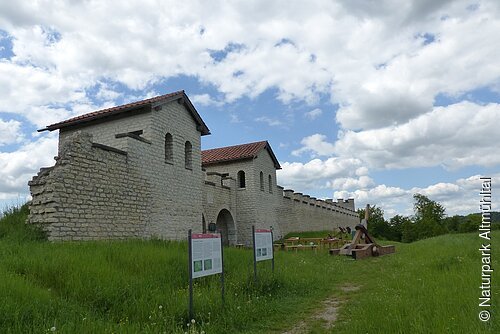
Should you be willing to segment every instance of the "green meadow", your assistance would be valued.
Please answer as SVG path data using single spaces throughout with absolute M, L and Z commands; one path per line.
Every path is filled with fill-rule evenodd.
M 284 333 L 301 324 L 306 333 L 500 333 L 499 300 L 500 266 L 500 230 L 492 234 L 493 261 L 492 318 L 487 324 L 478 320 L 481 275 L 480 248 L 482 241 L 476 234 L 461 234 L 445 235 L 408 244 L 396 244 L 396 254 L 356 261 L 346 257 L 332 257 L 325 251 L 277 252 L 275 273 L 271 273 L 271 262 L 258 263 L 258 282 L 253 282 L 252 250 L 225 248 L 225 304 L 221 302 L 219 275 L 195 280 L 194 293 L 194 320 L 188 318 L 188 274 L 186 242 L 145 241 L 49 243 L 36 231 L 22 225 L 27 209 L 12 209 L 0 222 L 0 333 Z M 338 305 L 336 320 L 330 328 L 325 328 L 325 321 L 315 316 L 322 312 L 324 300 L 335 300 Z

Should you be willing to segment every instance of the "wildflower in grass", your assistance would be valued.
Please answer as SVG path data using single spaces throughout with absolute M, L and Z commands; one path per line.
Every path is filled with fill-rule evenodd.
M 191 323 L 194 324 L 196 323 L 195 319 L 191 319 Z
M 159 306 L 160 311 L 163 307 L 162 305 L 159 305 Z
M 54 326 L 50 328 L 51 333 L 52 332 L 55 332 L 56 331 L 56 327 Z

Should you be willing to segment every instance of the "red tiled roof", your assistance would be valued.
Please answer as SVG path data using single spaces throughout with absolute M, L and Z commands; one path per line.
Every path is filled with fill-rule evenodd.
M 162 95 L 147 99 L 126 104 L 96 111 L 75 117 L 56 123 L 49 125 L 45 128 L 38 130 L 39 132 L 48 130 L 51 131 L 74 125 L 78 125 L 98 119 L 139 109 L 145 106 L 150 105 L 153 103 L 165 100 L 184 97 L 186 101 L 186 106 L 199 126 L 202 135 L 206 134 L 210 134 L 210 132 L 198 113 L 185 94 L 184 90 Z
M 225 147 L 206 150 L 202 150 L 202 164 L 203 166 L 233 161 L 253 158 L 263 149 L 267 149 L 277 169 L 281 169 L 281 168 L 268 142 L 266 141 L 261 141 L 257 142 Z

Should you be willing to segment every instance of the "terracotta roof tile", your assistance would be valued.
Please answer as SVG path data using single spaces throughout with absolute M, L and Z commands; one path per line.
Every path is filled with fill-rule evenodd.
M 210 132 L 201 118 L 185 94 L 183 90 L 162 95 L 147 99 L 126 104 L 109 108 L 96 111 L 75 117 L 56 123 L 49 125 L 45 128 L 38 130 L 39 131 L 51 131 L 63 128 L 68 126 L 77 125 L 113 115 L 119 114 L 139 109 L 140 108 L 169 98 L 182 97 L 186 97 L 188 107 L 193 115 L 194 118 L 200 126 L 202 134 L 209 134 Z
M 203 166 L 227 162 L 248 159 L 253 158 L 263 149 L 267 149 L 273 160 L 277 169 L 281 168 L 278 162 L 267 141 L 261 141 L 257 142 L 225 147 L 206 150 L 202 150 L 202 164 Z

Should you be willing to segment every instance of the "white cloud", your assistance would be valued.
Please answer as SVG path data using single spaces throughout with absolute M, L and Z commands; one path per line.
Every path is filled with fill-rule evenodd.
M 273 118 L 272 118 L 265 116 L 260 116 L 262 117 L 258 117 L 254 120 L 257 122 L 260 122 L 265 123 L 270 126 L 275 127 L 283 127 L 284 125 L 284 123 L 280 120 Z
M 197 95 L 193 95 L 189 97 L 192 102 L 196 105 L 210 106 L 209 105 L 221 106 L 223 103 L 214 99 L 208 94 L 201 94 Z
M 0 63 L 0 103 L 2 111 L 29 114 L 33 108 L 53 109 L 54 105 L 85 103 L 87 89 L 104 80 L 116 81 L 134 89 L 146 90 L 151 83 L 181 74 L 198 78 L 201 82 L 214 85 L 224 96 L 226 103 L 244 96 L 252 98 L 271 88 L 277 88 L 277 97 L 284 102 L 296 100 L 314 103 L 320 94 L 331 94 L 332 101 L 340 105 L 336 118 L 345 129 L 365 129 L 403 123 L 431 110 L 438 93 L 454 95 L 479 87 L 499 85 L 500 49 L 493 43 L 500 25 L 498 5 L 493 1 L 482 1 L 476 10 L 470 10 L 468 1 L 409 1 L 404 4 L 393 1 L 384 1 L 375 5 L 365 4 L 353 6 L 350 2 L 326 3 L 320 0 L 303 3 L 276 2 L 272 6 L 263 1 L 252 4 L 219 5 L 197 1 L 186 1 L 182 3 L 146 1 L 95 4 L 83 2 L 25 2 L 17 3 L 3 2 L 0 6 L 0 26 L 12 36 L 14 58 Z M 102 86 L 96 96 L 110 100 L 118 97 L 117 92 Z M 222 103 L 205 94 L 192 97 L 200 104 Z M 322 110 L 314 109 L 305 115 L 312 119 L 318 116 Z M 424 33 L 434 36 L 434 42 L 425 45 Z M 216 60 L 211 57 L 213 50 L 223 55 Z M 40 124 L 44 121 L 31 115 L 30 120 Z M 476 38 L 479 29 L 483 38 Z M 399 12 L 394 15 L 395 5 Z
M 500 26 L 496 5 L 490 2 L 482 2 L 478 11 L 468 11 L 466 3 L 457 2 L 431 14 L 422 21 L 409 21 L 404 26 L 404 31 L 396 34 L 400 37 L 404 37 L 401 45 L 407 50 L 400 49 L 392 43 L 398 39 L 385 39 L 386 45 L 393 54 L 378 63 L 372 63 L 371 67 L 361 66 L 350 78 L 340 79 L 338 85 L 334 88 L 333 99 L 341 105 L 336 118 L 346 129 L 375 128 L 392 124 L 400 124 L 431 110 L 435 98 L 439 93 L 456 96 L 475 88 L 495 85 L 499 80 L 500 62 L 495 61 L 485 64 L 484 59 L 500 58 L 500 49 L 483 39 L 478 39 L 473 32 L 479 30 L 487 36 L 493 36 Z M 417 36 L 424 33 L 428 33 L 434 36 L 434 42 L 425 45 L 421 37 L 411 41 L 411 36 L 407 33 Z M 383 29 L 389 28 L 390 20 L 384 19 Z M 405 8 L 398 8 L 405 14 Z M 448 19 L 441 18 L 448 14 Z M 368 35 L 373 38 L 373 34 Z
M 479 192 L 481 188 L 481 183 L 479 174 L 474 176 L 459 179 L 451 183 L 441 183 L 432 184 L 426 187 L 417 187 L 406 189 L 399 187 L 393 187 L 382 184 L 366 189 L 357 189 L 353 191 L 344 190 L 334 191 L 334 198 L 354 198 L 357 208 L 364 207 L 367 203 L 383 208 L 387 219 L 397 214 L 408 215 L 413 215 L 413 195 L 417 193 L 423 194 L 429 198 L 442 204 L 445 207 L 447 216 L 458 214 L 464 215 L 475 212 L 479 212 Z M 500 191 L 500 173 L 485 176 L 492 177 L 493 193 Z
M 500 104 L 491 103 L 485 106 L 469 102 L 462 102 L 445 107 L 436 107 L 430 112 L 411 120 L 405 124 L 358 132 L 350 131 L 344 132 L 335 144 L 334 152 L 340 156 L 350 156 L 353 152 L 370 167 L 385 168 L 396 168 L 419 167 L 442 165 L 451 169 L 474 165 L 491 166 L 500 164 L 500 156 L 494 154 L 496 143 L 500 142 L 500 132 L 496 130 L 500 120 Z
M 316 108 L 310 111 L 305 113 L 305 117 L 311 120 L 313 120 L 317 118 L 322 115 L 322 110 L 318 108 Z
M 0 118 L 0 146 L 13 143 L 19 142 L 24 136 L 21 131 L 21 124 L 19 121 L 11 120 L 5 121 Z
M 331 94 L 332 101 L 341 105 L 337 117 L 344 128 L 370 128 L 402 123 L 429 111 L 437 94 L 455 95 L 479 87 L 498 85 L 500 50 L 490 41 L 495 39 L 500 24 L 498 4 L 494 1 L 482 1 L 476 10 L 470 10 L 468 1 L 442 2 L 409 1 L 404 4 L 393 1 L 383 1 L 375 6 L 367 4 L 353 6 L 350 2 L 327 3 L 319 0 L 306 3 L 278 1 L 271 5 L 263 1 L 246 4 L 207 3 L 193 0 L 182 2 L 129 1 L 121 3 L 53 2 L 3 2 L 0 6 L 0 26 L 12 36 L 14 57 L 1 63 L 0 100 L 6 111 L 14 112 L 48 104 L 80 101 L 85 95 L 85 90 L 104 79 L 122 83 L 132 89 L 147 89 L 151 83 L 182 74 L 213 85 L 223 94 L 227 103 L 244 96 L 252 98 L 271 88 L 277 88 L 277 97 L 284 102 L 295 100 L 315 103 L 321 94 Z M 434 37 L 434 42 L 426 44 L 425 32 Z M 218 60 L 211 57 L 213 50 L 222 54 Z M 481 31 L 482 38 L 477 38 L 476 31 Z M 11 85 L 23 81 L 23 85 Z
M 48 167 L 54 165 L 53 157 L 57 154 L 57 139 L 54 133 L 40 138 L 37 141 L 26 144 L 16 151 L 8 153 L 0 152 L 0 199 L 16 198 L 21 194 L 26 194 L 28 190 L 27 182 L 38 172 L 41 167 Z
M 420 193 L 426 196 L 434 198 L 440 198 L 444 197 L 445 198 L 448 196 L 452 196 L 461 191 L 461 189 L 458 185 L 450 183 L 438 183 L 421 190 L 420 189 Z
M 466 166 L 494 166 L 500 164 L 500 156 L 494 154 L 497 144 L 500 140 L 500 133 L 496 128 L 500 121 L 500 104 L 492 103 L 485 105 L 468 102 L 463 102 L 443 107 L 436 107 L 430 112 L 422 115 L 403 124 L 376 129 L 357 131 L 342 131 L 335 143 L 328 142 L 326 135 L 316 134 L 306 137 L 301 140 L 302 147 L 293 151 L 293 155 L 299 156 L 305 153 L 311 153 L 312 157 L 321 156 L 336 156 L 346 158 L 351 157 L 353 153 L 365 163 L 365 167 L 386 169 L 401 168 L 413 168 L 435 166 L 443 166 L 449 169 L 456 169 Z
M 303 191 L 328 187 L 327 182 L 337 178 L 352 176 L 362 163 L 357 159 L 350 159 L 330 158 L 326 160 L 315 159 L 306 163 L 294 162 L 287 162 L 281 163 L 282 170 L 277 171 L 278 183 L 287 188 L 292 188 L 298 191 Z
M 302 148 L 292 151 L 292 155 L 299 156 L 307 152 L 311 153 L 312 156 L 330 156 L 334 154 L 335 150 L 335 146 L 332 144 L 326 141 L 327 137 L 321 134 L 316 134 L 306 137 L 301 140 Z
M 373 179 L 367 176 L 361 176 L 357 178 L 347 177 L 349 178 L 337 178 L 332 181 L 327 181 L 326 185 L 331 188 L 337 190 L 345 191 L 345 190 L 364 189 L 374 185 Z

